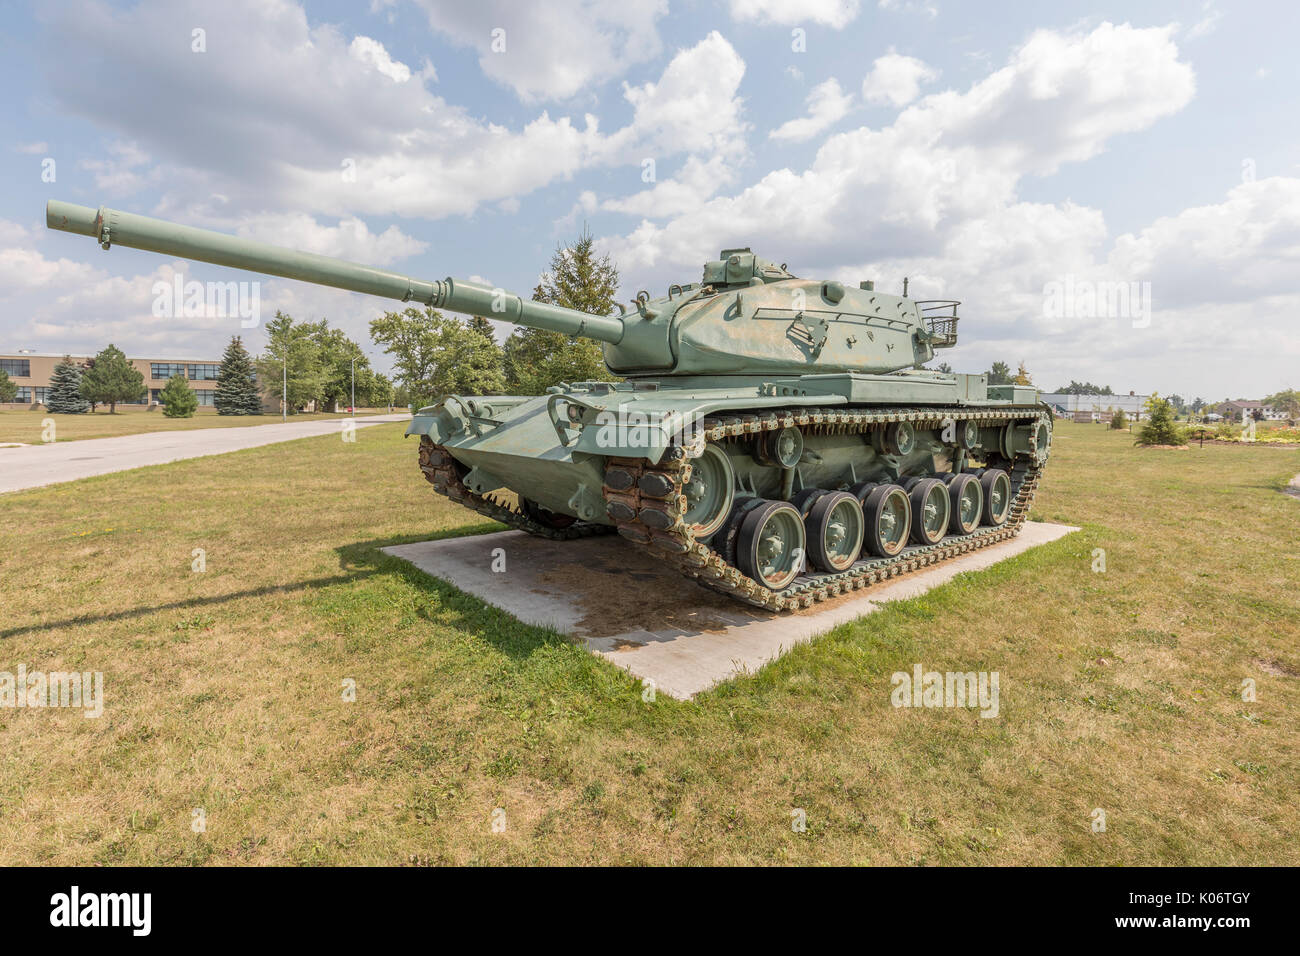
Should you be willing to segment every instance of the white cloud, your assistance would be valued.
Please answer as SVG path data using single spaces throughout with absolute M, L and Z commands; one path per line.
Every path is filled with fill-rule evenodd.
M 919 94 L 921 84 L 938 78 L 938 72 L 918 59 L 891 52 L 874 61 L 872 70 L 863 80 L 862 95 L 867 102 L 892 105 L 900 108 L 915 99 Z
M 809 22 L 822 24 L 835 28 L 842 28 L 858 16 L 860 0 L 730 0 L 730 13 L 733 19 L 740 21 L 754 21 L 787 25 L 795 25 Z
M 731 184 L 735 178 L 734 167 L 722 156 L 716 155 L 706 160 L 696 156 L 689 157 L 678 174 L 671 178 L 658 181 L 653 187 L 620 199 L 607 200 L 601 204 L 601 209 L 649 218 L 661 218 L 682 215 L 696 208 L 723 187 Z
M 1035 33 L 1012 57 L 1009 64 L 963 92 L 950 91 L 930 96 L 903 111 L 893 125 L 877 131 L 865 127 L 829 136 L 806 171 L 775 170 L 735 196 L 717 198 L 663 226 L 644 227 L 616 244 L 620 264 L 670 260 L 684 264 L 698 263 L 702 252 L 743 241 L 766 239 L 782 245 L 781 258 L 800 262 L 796 249 L 815 262 L 829 255 L 842 262 L 843 249 L 871 247 L 908 257 L 942 239 L 953 224 L 983 217 L 1014 203 L 1016 183 L 1028 172 L 1049 173 L 1064 162 L 1086 159 L 1100 151 L 1111 136 L 1141 128 L 1181 108 L 1192 97 L 1192 69 L 1180 61 L 1166 29 L 1139 30 L 1105 24 L 1088 34 Z M 869 210 L 874 224 L 868 235 L 862 234 L 863 215 Z
M 409 67 L 399 61 L 393 60 L 383 45 L 374 39 L 363 36 L 357 36 L 352 41 L 348 50 L 355 59 L 372 67 L 398 84 L 409 81 L 412 75 Z
M 49 83 L 65 109 L 88 116 L 156 158 L 157 214 L 208 223 L 288 208 L 341 217 L 374 214 L 435 218 L 471 214 L 483 203 L 513 202 L 539 188 L 595 167 L 629 164 L 635 172 L 645 156 L 663 161 L 680 154 L 743 156 L 746 128 L 737 91 L 746 66 L 732 46 L 716 31 L 672 57 L 657 80 L 623 88 L 634 114 L 627 124 L 606 134 L 592 114 L 573 119 L 543 111 L 516 129 L 483 121 L 428 89 L 428 70 L 415 76 L 372 39 L 343 37 L 332 26 L 310 26 L 300 6 L 237 0 L 202 11 L 210 38 L 234 32 L 244 39 L 234 48 L 213 43 L 201 58 L 173 38 L 188 31 L 197 13 L 184 5 L 147 2 L 124 12 L 84 0 L 80 5 L 54 8 L 50 32 L 91 51 L 84 70 L 50 72 Z M 97 169 L 105 187 L 121 192 L 136 186 L 145 172 L 120 160 Z M 601 5 L 592 16 L 631 23 L 644 14 L 618 14 Z M 510 20 L 516 43 L 528 36 L 522 21 Z M 546 53 L 556 63 L 578 58 L 560 50 Z M 144 91 L 123 97 L 122 89 Z
M 92 172 L 96 187 L 115 197 L 136 193 L 147 185 L 157 180 L 157 170 L 140 170 L 150 163 L 150 157 L 133 142 L 115 141 L 106 145 L 107 159 L 81 159 L 79 166 Z
M 1194 75 L 1171 40 L 1172 29 L 1101 25 L 1089 32 L 1036 32 L 999 68 L 966 90 L 931 94 L 905 108 L 890 127 L 863 128 L 830 135 L 806 170 L 773 170 L 739 192 L 716 197 L 663 223 L 646 218 L 627 234 L 600 239 L 633 285 L 649 287 L 695 278 L 701 263 L 725 246 L 747 245 L 807 276 L 876 280 L 880 289 L 899 289 L 906 274 L 916 295 L 962 298 L 967 334 L 952 360 L 957 369 L 979 371 L 994 359 L 1027 360 L 1041 385 L 1083 377 L 1142 390 L 1204 380 L 1206 357 L 1221 347 L 1241 360 L 1235 365 L 1215 361 L 1215 376 L 1229 391 L 1254 392 L 1251 368 L 1269 376 L 1268 391 L 1283 386 L 1281 367 L 1293 368 L 1300 342 L 1290 325 L 1300 306 L 1293 279 L 1300 269 L 1300 179 L 1276 179 L 1242 184 L 1221 203 L 1160 220 L 1132 236 L 1110 237 L 1101 211 L 1073 203 L 1025 202 L 1016 195 L 1023 178 L 1097 156 L 1114 137 L 1143 130 L 1184 107 L 1194 94 Z M 1155 315 L 1150 329 L 1134 329 L 1129 317 L 1063 323 L 1044 317 L 1044 285 L 1065 275 L 1091 281 L 1151 281 Z M 1169 370 L 1152 369 L 1152 354 L 1169 355 Z
M 836 79 L 832 78 L 814 87 L 807 97 L 808 115 L 788 121 L 769 133 L 769 137 L 774 139 L 799 142 L 809 139 L 831 127 L 847 114 L 852 104 L 852 95 L 844 93 Z
M 509 0 L 478 0 L 472 4 L 457 0 L 416 0 L 426 13 L 431 29 L 479 52 L 479 65 L 486 76 L 506 86 L 527 102 L 568 99 L 598 84 L 622 75 L 628 68 L 656 57 L 662 49 L 656 24 L 667 12 L 667 0 L 632 2 L 625 0 L 553 0 L 547 3 L 520 3 Z
M 741 118 L 742 102 L 736 93 L 746 70 L 744 60 L 720 33 L 714 30 L 696 45 L 676 53 L 663 72 L 659 81 L 638 87 L 624 86 L 624 97 L 634 108 L 634 116 L 630 124 L 609 137 L 603 148 L 610 153 L 650 150 L 658 155 L 682 152 L 736 154 L 744 150 L 743 136 L 747 128 Z
M 48 143 L 44 141 L 35 141 L 37 142 L 21 143 L 17 144 L 12 148 L 17 152 L 32 155 L 44 154 L 48 152 Z
M 930 3 L 919 0 L 879 0 L 878 7 L 883 10 L 894 12 L 920 12 L 930 19 L 938 17 L 938 10 L 936 6 Z
M 1212 2 L 1203 2 L 1202 7 L 1202 17 L 1189 28 L 1186 34 L 1187 39 L 1191 40 L 1210 35 L 1216 30 L 1219 22 L 1222 18 L 1222 13 L 1214 8 Z

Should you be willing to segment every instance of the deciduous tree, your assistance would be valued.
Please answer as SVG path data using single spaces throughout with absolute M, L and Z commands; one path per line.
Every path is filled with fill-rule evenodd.
M 264 386 L 271 395 L 279 395 L 284 389 L 284 379 L 287 373 L 288 412 L 292 413 L 320 396 L 325 376 L 318 344 L 314 336 L 315 328 L 311 323 L 297 323 L 292 317 L 277 310 L 274 319 L 265 326 L 268 338 L 266 352 L 255 359 L 255 367 Z

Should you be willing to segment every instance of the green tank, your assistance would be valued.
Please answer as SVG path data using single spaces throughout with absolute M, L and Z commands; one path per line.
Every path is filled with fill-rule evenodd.
M 432 281 L 108 209 L 49 202 L 48 227 L 93 237 L 105 248 L 122 245 L 596 339 L 604 344 L 605 363 L 621 382 L 556 383 L 542 396 L 448 396 L 415 414 L 406 432 L 419 438 L 419 467 L 438 493 L 516 529 L 558 540 L 614 531 L 698 582 L 753 605 L 776 610 L 796 609 L 1014 536 L 1024 520 L 1050 450 L 1052 417 L 1032 386 L 989 385 L 984 375 L 946 374 L 922 368 L 941 349 L 956 345 L 959 301 L 909 298 L 876 290 L 873 284 L 803 279 L 746 248 L 727 249 L 705 266 L 700 281 L 671 286 L 662 297 L 643 292 L 613 315 L 597 315 L 532 301 L 486 285 L 451 278 Z

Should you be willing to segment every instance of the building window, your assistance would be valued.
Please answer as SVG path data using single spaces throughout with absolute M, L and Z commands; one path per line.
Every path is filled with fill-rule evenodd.
M 6 373 L 11 377 L 30 377 L 30 360 L 26 359 L 0 359 L 0 370 Z
M 19 386 L 14 401 L 16 403 L 29 404 L 31 401 L 31 386 Z
M 49 387 L 36 387 L 34 390 L 34 402 L 41 404 L 47 404 L 48 400 Z
M 198 398 L 198 402 L 200 406 L 206 406 L 210 407 L 214 405 L 215 389 L 196 389 L 195 392 Z
M 177 375 L 185 376 L 186 372 L 186 368 L 184 363 L 151 363 L 151 378 L 155 380 L 165 380 Z
M 219 365 L 215 364 L 191 364 L 189 367 L 189 379 L 195 381 L 214 381 L 218 378 Z

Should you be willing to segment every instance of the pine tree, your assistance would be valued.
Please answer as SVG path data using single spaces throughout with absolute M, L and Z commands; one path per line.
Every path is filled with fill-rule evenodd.
M 178 374 L 171 377 L 160 394 L 159 400 L 164 406 L 164 416 L 171 418 L 188 418 L 193 416 L 198 406 L 198 397 L 188 383 L 183 375 Z
M 81 370 L 71 361 L 70 357 L 65 356 L 63 360 L 55 366 L 51 379 L 46 406 L 49 412 L 64 414 L 81 414 L 88 411 L 90 405 L 82 396 L 80 391 L 81 381 Z
M 80 389 L 82 397 L 92 403 L 109 404 L 111 413 L 115 413 L 116 404 L 139 401 L 146 392 L 143 374 L 133 366 L 122 351 L 111 344 L 95 356 L 93 363 L 82 375 Z
M 481 316 L 471 316 L 467 321 L 467 326 L 472 330 L 486 337 L 490 342 L 496 342 L 493 324 L 489 320 Z
M 17 386 L 4 370 L 0 369 L 0 403 L 13 403 L 17 395 Z
M 547 387 L 562 382 L 618 380 L 605 368 L 601 344 L 591 339 L 575 338 L 553 331 L 526 328 L 517 330 L 508 339 L 504 349 L 507 381 L 510 392 L 521 394 L 539 394 Z M 543 274 L 532 296 L 534 301 L 550 303 L 594 314 L 607 315 L 614 311 L 620 273 L 608 255 L 597 258 L 591 233 L 585 230 L 571 246 L 558 248 L 552 258 L 549 271 Z
M 1111 430 L 1120 430 L 1126 428 L 1128 424 L 1126 416 L 1123 409 L 1118 409 L 1113 414 L 1110 424 Z
M 252 360 L 238 336 L 234 336 L 226 348 L 219 369 L 214 399 L 214 405 L 219 415 L 259 415 L 264 412 Z
M 1139 429 L 1137 443 L 1145 445 L 1179 445 L 1183 443 L 1183 433 L 1174 420 L 1173 408 L 1170 402 L 1153 393 L 1146 402 L 1147 419 Z

